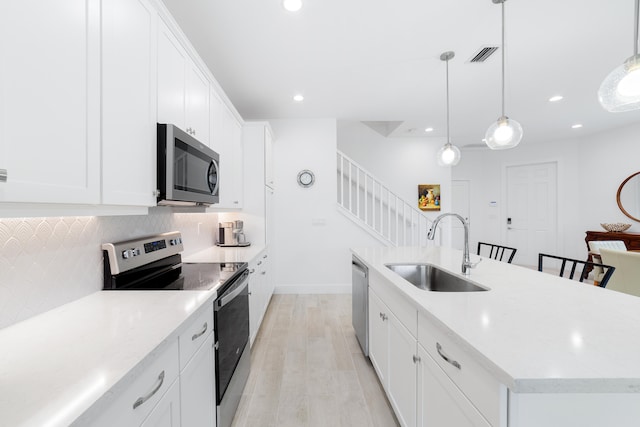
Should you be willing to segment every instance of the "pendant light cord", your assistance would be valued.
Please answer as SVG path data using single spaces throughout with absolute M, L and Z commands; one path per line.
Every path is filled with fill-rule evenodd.
M 449 121 L 450 121 L 449 114 L 450 109 L 449 104 L 449 68 L 448 64 L 450 59 L 446 59 L 446 100 L 447 110 L 446 114 L 447 128 L 447 144 L 450 144 L 450 137 L 449 126 L 450 128 Z
M 507 0 L 503 0 L 501 4 L 502 6 L 502 117 L 506 116 L 505 115 L 505 9 L 504 2 Z M 636 0 L 636 4 L 639 0 Z
M 638 41 L 639 43 L 638 36 L 639 21 L 640 11 L 640 0 L 636 0 L 635 3 L 635 16 L 634 37 L 634 56 L 638 56 Z

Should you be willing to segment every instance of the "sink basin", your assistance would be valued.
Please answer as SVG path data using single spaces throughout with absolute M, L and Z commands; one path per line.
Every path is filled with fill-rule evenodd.
M 450 273 L 431 264 L 386 264 L 387 269 L 388 268 L 418 288 L 429 291 L 444 292 L 468 292 L 487 291 L 488 289 L 479 286 L 468 280 Z

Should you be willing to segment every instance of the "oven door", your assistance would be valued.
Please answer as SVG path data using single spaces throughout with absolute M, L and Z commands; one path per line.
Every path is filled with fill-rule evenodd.
M 205 204 L 219 203 L 219 155 L 208 147 L 180 129 L 172 125 L 166 125 L 158 124 L 158 138 L 165 140 L 158 146 L 158 155 L 163 157 L 158 163 L 164 170 L 163 182 L 164 192 L 160 197 L 168 201 L 178 201 Z
M 216 344 L 216 402 L 219 406 L 230 383 L 249 340 L 249 310 L 248 279 L 249 273 L 247 269 L 220 294 L 214 303 Z

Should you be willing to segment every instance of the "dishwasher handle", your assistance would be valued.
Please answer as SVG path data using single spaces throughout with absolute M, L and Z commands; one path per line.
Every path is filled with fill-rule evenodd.
M 352 261 L 352 271 L 360 275 L 364 278 L 368 277 L 367 276 L 367 269 L 355 261 Z

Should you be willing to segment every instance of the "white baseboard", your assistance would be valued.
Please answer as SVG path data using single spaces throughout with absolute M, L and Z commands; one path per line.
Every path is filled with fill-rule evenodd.
M 313 284 L 311 285 L 276 285 L 274 292 L 276 294 L 350 294 L 352 290 L 352 284 Z

